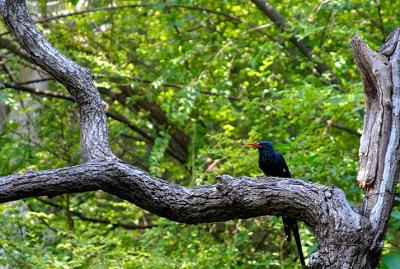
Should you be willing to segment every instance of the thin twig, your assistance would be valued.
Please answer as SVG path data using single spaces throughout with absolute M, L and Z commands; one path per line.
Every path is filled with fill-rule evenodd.
M 327 126 L 330 127 L 334 127 L 334 128 L 342 130 L 348 132 L 350 134 L 355 135 L 359 137 L 361 137 L 361 133 L 358 132 L 358 131 L 351 128 L 342 124 L 337 123 L 332 120 L 327 120 L 326 123 Z

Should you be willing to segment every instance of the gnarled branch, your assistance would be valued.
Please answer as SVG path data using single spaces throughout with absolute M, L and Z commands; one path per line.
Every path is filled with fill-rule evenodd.
M 26 4 L 24 0 L 10 0 L 5 3 L 2 13 L 4 21 L 20 45 L 27 53 L 30 58 L 39 66 L 50 74 L 66 87 L 69 92 L 74 96 L 78 103 L 80 111 L 81 135 L 81 155 L 83 160 L 100 159 L 105 157 L 112 158 L 113 156 L 108 144 L 108 137 L 106 121 L 104 110 L 99 93 L 94 85 L 89 70 L 80 66 L 58 51 L 47 41 L 36 27 L 32 19 L 26 9 Z
M 208 186 L 184 187 L 154 177 L 139 169 L 120 160 L 113 159 L 108 161 L 90 162 L 81 165 L 45 171 L 29 171 L 23 174 L 18 174 L 2 177 L 0 183 L 0 202 L 12 201 L 26 197 L 41 196 L 53 196 L 61 194 L 98 190 L 102 190 L 120 197 L 156 214 L 178 222 L 189 223 L 204 223 L 242 218 L 248 218 L 265 215 L 283 215 L 290 216 L 305 222 L 319 231 L 334 217 L 336 229 L 351 230 L 356 230 L 363 226 L 362 217 L 349 206 L 342 190 L 332 186 L 325 186 L 302 180 L 278 178 L 258 178 L 242 177 L 238 178 L 226 175 L 218 177 L 220 183 Z M 345 223 L 351 218 L 352 223 L 345 228 Z

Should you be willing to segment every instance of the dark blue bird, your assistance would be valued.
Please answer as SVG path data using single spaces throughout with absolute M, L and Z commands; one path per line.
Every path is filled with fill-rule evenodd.
M 271 142 L 267 141 L 261 141 L 261 142 L 249 144 L 246 144 L 246 146 L 258 148 L 259 152 L 259 168 L 263 171 L 266 176 L 292 178 L 287 165 L 282 155 L 274 149 Z M 301 264 L 305 266 L 304 256 L 303 255 L 298 227 L 296 220 L 290 217 L 282 216 L 284 231 L 288 242 L 292 241 L 291 240 L 291 231 L 293 233 L 297 248 Z

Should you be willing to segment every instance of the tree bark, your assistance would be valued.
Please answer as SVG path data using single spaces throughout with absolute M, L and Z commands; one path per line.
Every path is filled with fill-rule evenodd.
M 26 9 L 24 0 L 0 0 L 0 10 L 7 26 L 29 58 L 67 87 L 79 107 L 81 124 L 81 156 L 84 163 L 77 166 L 41 171 L 29 171 L 23 174 L 16 174 L 0 178 L 0 202 L 7 202 L 28 197 L 100 190 L 113 194 L 155 214 L 175 221 L 193 224 L 269 215 L 283 215 L 303 221 L 314 230 L 318 243 L 318 250 L 309 258 L 309 267 L 314 268 L 377 268 L 393 202 L 394 190 L 399 173 L 400 109 L 399 30 L 394 31 L 380 51 L 374 52 L 357 36 L 352 40 L 353 53 L 364 83 L 366 98 L 366 108 L 364 130 L 361 140 L 360 155 L 360 166 L 358 178 L 361 187 L 367 191 L 365 202 L 354 210 L 349 204 L 342 190 L 333 186 L 325 186 L 301 180 L 280 178 L 263 178 L 235 177 L 224 175 L 218 177 L 219 183 L 210 186 L 184 187 L 154 177 L 114 156 L 109 146 L 105 113 L 99 93 L 94 86 L 90 72 L 57 51 L 42 35 L 35 26 Z
M 393 204 L 396 184 L 399 178 L 400 156 L 400 70 L 400 28 L 390 34 L 384 45 L 377 52 L 371 51 L 358 35 L 352 41 L 353 54 L 361 74 L 364 86 L 366 109 L 364 124 L 364 131 L 360 142 L 360 154 L 359 169 L 357 179 L 360 186 L 367 191 L 361 214 L 369 218 L 374 232 L 371 248 L 373 254 L 370 258 L 373 266 L 377 266 L 383 246 L 383 242 Z

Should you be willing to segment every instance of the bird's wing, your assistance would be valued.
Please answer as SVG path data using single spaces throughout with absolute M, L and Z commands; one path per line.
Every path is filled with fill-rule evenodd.
M 282 176 L 280 177 L 291 178 L 291 175 L 287 165 L 284 158 L 283 157 L 280 153 L 277 153 L 279 159 L 281 163 L 282 171 Z

